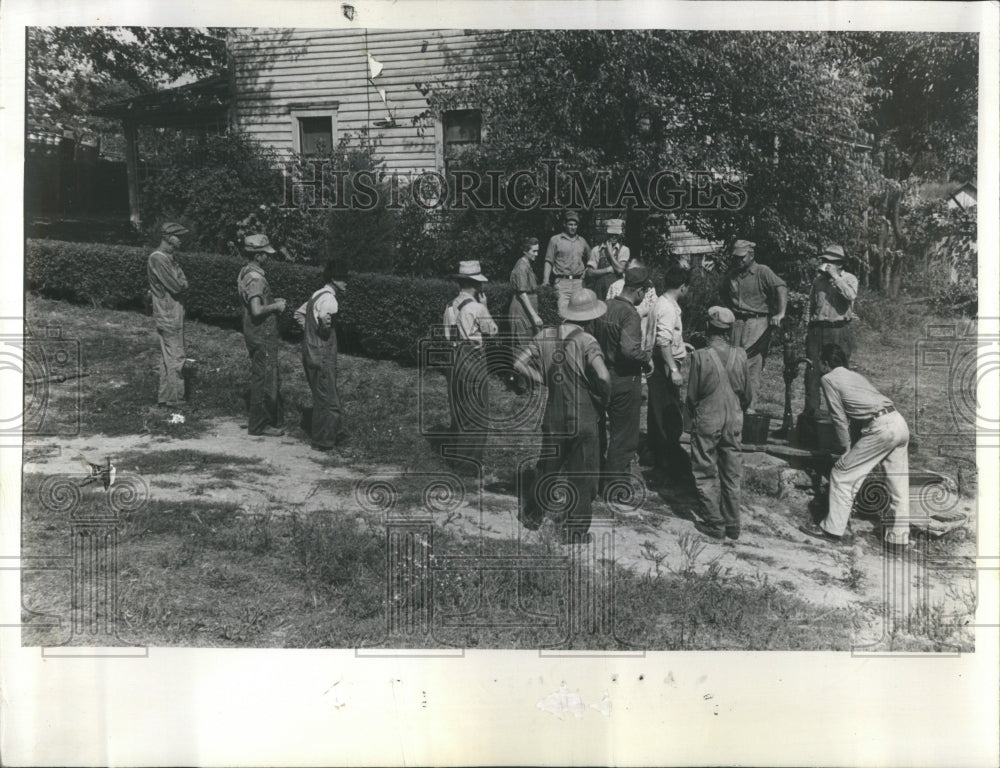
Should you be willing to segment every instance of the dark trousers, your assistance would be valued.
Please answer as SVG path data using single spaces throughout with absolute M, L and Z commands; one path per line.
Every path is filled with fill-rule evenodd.
M 691 436 L 691 454 L 699 504 L 699 516 L 708 526 L 735 536 L 740 533 L 740 509 L 742 466 L 741 437 L 742 419 L 726 423 L 709 434 L 694 430 Z
M 246 341 L 251 362 L 250 371 L 251 376 L 248 432 L 252 435 L 260 435 L 267 426 L 282 427 L 284 419 L 284 410 L 280 387 L 277 341 Z
M 822 347 L 828 343 L 836 343 L 843 349 L 849 362 L 854 350 L 854 332 L 852 322 L 842 327 L 834 327 L 811 324 L 807 327 L 806 346 L 806 354 L 812 363 L 808 368 L 805 375 L 805 414 L 814 415 L 820 411 L 822 406 L 820 381 L 821 377 L 819 366 Z
M 459 345 L 456 355 L 455 364 L 449 375 L 449 398 L 452 420 L 453 437 L 448 440 L 449 444 L 455 446 L 461 456 L 481 465 L 489 430 L 490 408 L 486 359 L 482 349 L 469 345 Z
M 525 484 L 526 498 L 522 500 L 523 517 L 534 527 L 541 523 L 547 512 L 570 531 L 583 533 L 589 529 L 592 517 L 592 504 L 597 492 L 597 483 L 600 460 L 597 424 L 580 424 L 575 436 L 567 437 L 549 435 L 543 428 L 541 455 L 531 479 Z
M 324 448 L 332 448 L 335 444 L 341 418 L 341 408 L 337 386 L 337 356 L 333 354 L 324 359 L 321 365 L 312 365 L 304 359 L 303 364 L 304 370 L 312 395 L 311 440 L 314 445 Z
M 658 360 L 655 364 L 654 371 L 648 379 L 647 428 L 647 436 L 656 469 L 666 474 L 669 479 L 679 482 L 688 482 L 692 480 L 690 457 L 681 446 L 680 439 L 684 431 L 682 411 L 683 405 L 683 397 L 679 387 L 670 380 L 668 370 L 665 364 Z
M 611 395 L 606 411 L 607 421 L 601 419 L 599 426 L 600 443 L 603 460 L 601 467 L 601 474 L 624 474 L 628 473 L 632 459 L 638 447 L 641 404 L 641 377 L 637 375 L 629 377 L 611 375 Z

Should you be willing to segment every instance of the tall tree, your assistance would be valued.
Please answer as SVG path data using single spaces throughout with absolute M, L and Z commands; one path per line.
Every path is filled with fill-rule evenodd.
M 156 27 L 29 27 L 27 35 L 27 117 L 29 124 L 87 130 L 99 124 L 88 112 L 100 103 L 161 88 L 180 78 L 196 78 L 219 71 L 225 64 L 224 30 L 212 29 Z

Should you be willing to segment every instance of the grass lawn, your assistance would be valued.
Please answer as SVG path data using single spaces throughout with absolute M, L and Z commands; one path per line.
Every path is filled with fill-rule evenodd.
M 118 530 L 119 639 L 127 644 L 280 647 L 437 646 L 692 649 L 845 649 L 865 607 L 818 607 L 798 594 L 795 574 L 780 578 L 720 565 L 693 536 L 677 538 L 682 556 L 671 563 L 651 546 L 646 570 L 616 566 L 609 572 L 615 617 L 597 633 L 575 629 L 568 551 L 545 536 L 527 543 L 501 537 L 484 539 L 435 519 L 429 529 L 434 551 L 424 558 L 417 537 L 403 555 L 404 582 L 392 583 L 386 567 L 392 545 L 382 518 L 358 507 L 355 478 L 387 472 L 441 472 L 447 466 L 420 427 L 447 423 L 444 378 L 388 362 L 341 355 L 338 382 L 350 439 L 338 458 L 310 457 L 291 481 L 321 497 L 326 508 L 308 511 L 291 504 L 251 506 L 224 500 L 225 489 L 290 482 L 265 453 L 254 453 L 217 437 L 219 420 L 244 425 L 248 359 L 240 332 L 194 323 L 186 324 L 187 355 L 198 360 L 199 372 L 183 424 L 170 423 L 170 414 L 155 408 L 158 351 L 151 319 L 140 314 L 80 307 L 30 296 L 26 306 L 29 328 L 60 327 L 63 339 L 79 340 L 84 378 L 50 386 L 46 422 L 53 429 L 79 427 L 80 435 L 94 444 L 93 461 L 103 460 L 101 444 L 116 440 L 115 465 L 157 480 L 147 505 L 122 517 Z M 915 390 L 912 353 L 926 318 L 900 314 L 860 328 L 857 364 L 910 418 Z M 41 570 L 24 575 L 25 644 L 66 643 L 70 598 L 58 573 Z M 24 473 L 21 549 L 26 557 L 52 558 L 67 555 L 67 525 L 37 502 L 42 474 Z M 281 372 L 291 441 L 309 442 L 298 420 L 310 403 L 297 345 L 281 349 Z M 536 440 L 496 434 L 484 457 L 493 485 L 511 494 L 515 466 L 534 455 Z M 919 464 L 955 475 L 960 462 L 937 454 L 950 438 L 920 437 Z M 780 416 L 783 398 L 779 355 L 766 367 L 761 408 Z M 401 613 L 436 616 L 432 634 L 388 629 L 387 618 Z M 525 404 L 494 380 L 490 395 L 495 416 L 511 419 Z M 398 507 L 419 524 L 425 488 L 398 483 Z M 524 557 L 537 565 L 520 571 L 474 567 L 486 543 L 493 559 Z M 822 579 L 855 589 L 865 575 L 846 559 L 842 576 L 820 569 Z M 780 568 L 773 553 L 743 549 L 738 557 L 747 567 Z M 949 616 L 939 616 L 932 648 L 950 647 Z M 927 641 L 901 637 L 895 648 L 925 648 Z M 60 441 L 25 445 L 26 459 Z M 187 493 L 186 475 L 205 479 L 196 492 Z M 974 467 L 963 476 L 963 492 L 973 492 Z M 437 557 L 453 558 L 458 567 L 439 568 Z M 769 503 L 750 492 L 746 503 Z M 801 411 L 801 380 L 794 405 Z M 933 416 L 946 423 L 945 407 Z

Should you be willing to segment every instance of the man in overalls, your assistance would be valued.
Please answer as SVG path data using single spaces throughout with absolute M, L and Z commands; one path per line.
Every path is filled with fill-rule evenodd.
M 708 310 L 707 346 L 691 353 L 687 398 L 687 406 L 692 415 L 691 448 L 691 463 L 697 491 L 701 521 L 695 523 L 696 529 L 709 537 L 738 539 L 740 532 L 741 437 L 743 422 L 743 412 L 753 397 L 745 350 L 728 342 L 735 318 L 731 310 L 716 306 Z
M 498 334 L 498 328 L 487 307 L 485 294 L 482 290 L 488 280 L 482 272 L 479 260 L 460 261 L 458 273 L 453 276 L 459 285 L 459 293 L 446 308 L 444 315 L 445 334 L 455 347 L 454 363 L 449 379 L 449 401 L 452 419 L 451 429 L 458 436 L 453 439 L 461 450 L 463 457 L 480 466 L 488 435 L 489 419 L 489 399 L 486 358 L 484 351 L 484 337 Z M 470 470 L 468 462 L 460 462 L 456 468 Z
M 583 544 L 592 540 L 589 531 L 600 466 L 598 423 L 610 398 L 610 377 L 600 345 L 590 332 L 592 321 L 606 313 L 607 307 L 590 289 L 580 289 L 559 312 L 564 321 L 558 328 L 545 328 L 535 336 L 533 344 L 519 352 L 515 360 L 515 369 L 537 384 L 546 384 L 547 400 L 543 417 L 541 452 L 532 477 L 524 479 L 519 518 L 525 527 L 532 530 L 540 527 L 549 506 L 565 505 L 565 519 L 558 521 L 562 542 L 570 544 Z
M 251 363 L 250 400 L 248 431 L 251 436 L 283 436 L 283 406 L 280 390 L 278 348 L 277 315 L 285 310 L 286 301 L 280 298 L 274 299 L 262 268 L 269 255 L 275 251 L 264 234 L 257 234 L 244 237 L 244 251 L 250 261 L 240 272 L 236 285 L 243 305 L 243 332 Z
M 330 259 L 325 265 L 323 275 L 324 285 L 312 295 L 310 299 L 295 312 L 295 319 L 303 328 L 302 352 L 304 372 L 312 394 L 311 440 L 313 449 L 321 451 L 332 451 L 335 447 L 341 420 L 341 408 L 337 386 L 337 340 L 334 318 L 338 311 L 336 288 L 334 281 L 334 262 Z
M 172 408 L 178 408 L 184 399 L 185 391 L 183 368 L 185 360 L 184 339 L 184 321 L 185 311 L 182 299 L 189 286 L 184 273 L 172 255 L 180 248 L 184 236 L 188 234 L 188 230 L 179 224 L 166 222 L 161 229 L 161 244 L 148 258 L 147 273 L 155 323 L 161 350 L 161 359 L 159 369 L 159 380 L 158 405 Z

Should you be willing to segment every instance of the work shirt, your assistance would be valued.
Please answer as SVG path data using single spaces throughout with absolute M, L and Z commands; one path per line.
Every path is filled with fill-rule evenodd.
M 628 300 L 619 297 L 607 302 L 607 312 L 594 321 L 594 336 L 598 342 L 612 374 L 621 377 L 641 376 L 643 365 L 649 358 L 649 353 L 643 350 L 640 318 L 634 306 Z
M 707 347 L 695 351 L 691 354 L 687 396 L 687 403 L 692 415 L 695 430 L 702 434 L 711 435 L 726 427 L 742 423 L 742 412 L 752 400 L 752 386 L 748 372 L 746 353 L 742 348 L 732 346 L 718 336 L 711 338 Z M 711 357 L 713 350 L 722 366 L 717 366 Z M 720 376 L 720 368 L 729 381 L 724 381 Z
M 147 272 L 152 300 L 154 317 L 158 328 L 172 328 L 182 326 L 184 317 L 184 307 L 179 300 L 180 294 L 187 290 L 188 283 L 182 270 L 172 255 L 157 250 L 150 254 L 147 265 Z
M 863 376 L 840 365 L 823 376 L 820 382 L 828 403 L 832 421 L 842 446 L 850 446 L 849 419 L 865 422 L 871 420 L 878 411 L 893 405 L 892 401 L 883 395 Z
M 588 254 L 590 249 L 585 239 L 578 235 L 571 237 L 564 232 L 562 232 L 551 237 L 546 250 L 545 261 L 552 265 L 552 271 L 556 277 L 573 277 L 582 276 Z
M 529 348 L 528 364 L 533 365 L 540 371 L 547 390 L 547 399 L 543 422 L 543 432 L 577 436 L 581 427 L 596 427 L 603 409 L 600 397 L 589 375 L 596 359 L 605 359 L 600 346 L 595 338 L 573 323 L 564 323 L 558 327 L 544 329 L 535 336 Z
M 264 272 L 260 265 L 254 262 L 249 262 L 240 272 L 237 283 L 238 290 L 243 307 L 243 332 L 248 343 L 276 341 L 278 336 L 277 331 L 277 318 L 275 313 L 271 312 L 254 320 L 251 310 L 251 301 L 255 296 L 260 298 L 261 304 L 265 306 L 273 303 L 272 293 Z
M 785 287 L 786 283 L 767 266 L 753 262 L 747 270 L 729 272 L 723 281 L 720 292 L 724 304 L 735 312 L 753 313 L 762 315 L 771 314 L 772 310 L 777 304 L 777 289 Z
M 852 306 L 858 292 L 858 279 L 853 275 L 843 271 L 838 277 L 828 273 L 821 274 L 814 280 L 810 294 L 809 317 L 810 321 L 836 322 L 856 319 Z
M 614 274 L 619 274 L 624 270 L 625 266 L 630 259 L 630 249 L 626 246 L 620 243 L 616 244 L 604 243 L 595 247 L 590 251 L 590 255 L 587 266 L 594 268 L 601 268 L 617 264 L 619 268 Z
M 463 290 L 458 295 L 447 307 L 444 314 L 445 336 L 450 340 L 470 343 L 477 347 L 483 347 L 483 335 L 494 335 L 498 334 L 498 328 L 491 316 L 486 306 L 477 301 L 470 292 Z M 452 338 L 452 327 L 457 328 L 458 338 Z M 461 311 L 458 307 L 464 303 Z M 465 303 L 468 298 L 472 300 Z
M 313 319 L 321 329 L 329 329 L 332 325 L 333 317 L 339 310 L 334 287 L 326 285 L 313 294 L 309 301 L 313 301 Z M 306 314 L 309 300 L 300 306 L 295 312 L 294 317 L 297 323 L 304 327 Z
M 658 299 L 655 287 L 650 287 L 646 291 L 642 301 L 636 308 L 641 319 L 649 316 Z M 609 286 L 605 300 L 608 301 L 620 295 L 624 287 L 624 278 L 620 278 Z
M 660 350 L 667 354 L 672 355 L 673 359 L 679 362 L 686 357 L 687 352 L 683 342 L 682 327 L 682 311 L 675 299 L 665 293 L 657 299 L 647 333 L 650 338 L 648 342 L 651 348 L 655 346 L 656 352 L 654 359 L 663 359 Z

